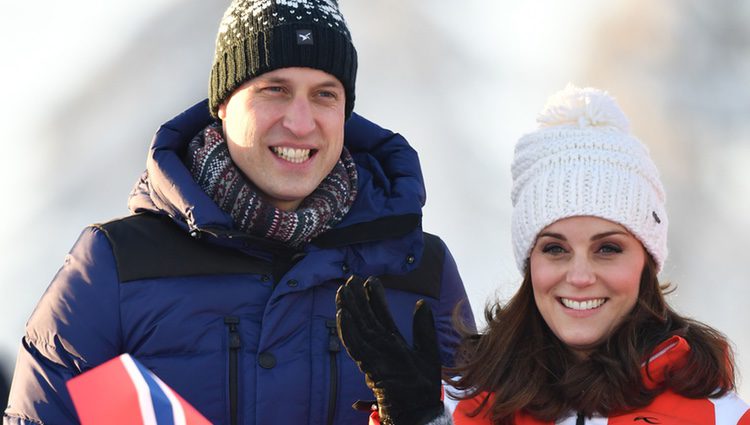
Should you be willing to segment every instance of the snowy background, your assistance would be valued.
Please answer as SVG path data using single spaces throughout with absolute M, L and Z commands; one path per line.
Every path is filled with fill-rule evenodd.
M 341 0 L 360 58 L 356 110 L 387 128 L 400 132 L 419 150 L 429 194 L 423 225 L 450 244 L 478 317 L 487 299 L 512 295 L 521 279 L 513 263 L 510 241 L 509 163 L 516 138 L 535 127 L 534 118 L 548 96 L 569 82 L 605 88 L 616 97 L 631 120 L 633 132 L 650 147 L 666 186 L 670 216 L 670 255 L 661 278 L 678 286 L 669 300 L 679 311 L 721 329 L 735 344 L 741 375 L 740 394 L 750 401 L 750 289 L 750 15 L 750 3 L 739 0 L 610 0 L 491 0 Z M 84 0 L 23 2 L 0 0 L 0 75 L 2 146 L 0 177 L 4 182 L 0 245 L 0 372 L 10 375 L 25 322 L 83 226 L 126 214 L 126 195 L 142 169 L 150 137 L 158 125 L 205 97 L 216 29 L 227 0 L 131 0 L 125 3 Z

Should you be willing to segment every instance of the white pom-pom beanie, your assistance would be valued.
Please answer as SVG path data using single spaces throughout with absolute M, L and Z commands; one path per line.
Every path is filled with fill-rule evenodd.
M 629 133 L 629 122 L 614 99 L 605 92 L 592 88 L 569 86 L 552 96 L 538 117 L 539 129 L 522 137 L 517 143 L 511 169 L 513 181 L 511 197 L 513 206 L 512 221 L 512 239 L 517 265 L 522 274 L 539 232 L 549 225 L 561 219 L 576 216 L 595 216 L 621 224 L 637 238 L 654 259 L 660 272 L 667 257 L 667 237 L 668 221 L 665 205 L 665 194 L 656 168 L 646 147 Z

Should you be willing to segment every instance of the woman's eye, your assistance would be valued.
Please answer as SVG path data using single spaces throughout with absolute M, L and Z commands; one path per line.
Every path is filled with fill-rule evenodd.
M 542 252 L 546 254 L 554 254 L 552 255 L 561 254 L 565 252 L 565 251 L 562 246 L 555 244 L 549 244 L 542 247 Z
M 621 253 L 622 252 L 622 248 L 617 245 L 613 244 L 603 244 L 599 249 L 600 252 L 607 254 L 617 253 Z

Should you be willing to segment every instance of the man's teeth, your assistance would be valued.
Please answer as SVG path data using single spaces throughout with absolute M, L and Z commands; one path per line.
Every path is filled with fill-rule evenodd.
M 594 299 L 583 301 L 576 301 L 564 298 L 561 298 L 561 302 L 565 307 L 576 310 L 588 310 L 596 308 L 602 305 L 606 301 L 604 298 Z
M 278 156 L 290 162 L 295 163 L 299 163 L 303 162 L 309 158 L 311 151 L 310 149 L 299 149 L 284 147 L 272 147 L 271 150 Z

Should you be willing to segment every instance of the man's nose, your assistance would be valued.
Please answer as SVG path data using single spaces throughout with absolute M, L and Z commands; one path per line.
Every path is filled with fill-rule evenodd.
M 303 137 L 312 132 L 315 128 L 315 119 L 314 119 L 312 106 L 309 99 L 303 96 L 295 96 L 288 106 L 283 121 L 283 126 L 291 132 L 297 137 Z

